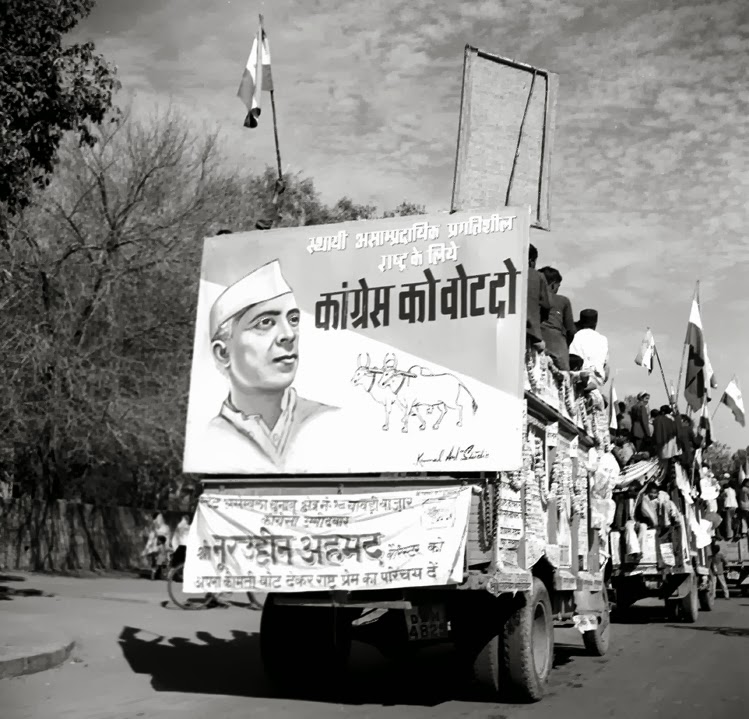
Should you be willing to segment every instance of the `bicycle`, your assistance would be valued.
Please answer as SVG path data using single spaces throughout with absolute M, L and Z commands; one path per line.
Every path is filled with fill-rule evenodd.
M 226 599 L 230 596 L 231 592 L 222 592 L 217 594 L 207 593 L 205 595 L 187 594 L 182 590 L 183 582 L 184 562 L 177 564 L 169 569 L 167 577 L 167 590 L 170 598 L 175 605 L 184 610 L 195 610 L 204 609 L 214 606 L 228 606 Z

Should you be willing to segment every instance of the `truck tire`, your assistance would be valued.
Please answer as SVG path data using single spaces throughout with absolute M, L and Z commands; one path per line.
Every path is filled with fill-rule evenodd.
M 504 681 L 504 674 L 502 660 L 502 651 L 500 637 L 496 634 L 483 647 L 473 662 L 473 675 L 475 680 L 495 698 L 501 698 L 503 691 L 506 687 Z
M 599 627 L 595 630 L 583 632 L 583 639 L 584 645 L 589 654 L 600 657 L 605 656 L 608 651 L 610 642 L 610 616 L 609 603 L 605 585 L 602 591 L 603 596 L 604 608 L 603 614 L 599 617 Z
M 699 596 L 699 608 L 703 611 L 712 611 L 715 603 L 717 588 L 717 581 L 715 576 L 710 572 L 708 586 L 706 589 L 699 590 L 698 594 Z
M 681 618 L 686 623 L 695 623 L 699 615 L 699 600 L 696 575 L 689 578 L 689 591 L 686 596 L 680 600 Z
M 328 693 L 333 687 L 331 681 L 344 686 L 343 676 L 346 670 L 351 647 L 351 619 L 344 610 L 328 607 L 311 607 L 277 604 L 275 594 L 268 594 L 263 605 L 260 632 L 260 651 L 264 670 L 269 681 L 280 694 L 291 694 L 294 690 L 306 694 Z
M 552 608 L 548 592 L 542 581 L 534 577 L 531 592 L 527 593 L 525 603 L 510 614 L 504 625 L 502 637 L 502 663 L 512 690 L 519 698 L 532 702 L 538 701 L 543 697 L 553 663 L 554 643 Z

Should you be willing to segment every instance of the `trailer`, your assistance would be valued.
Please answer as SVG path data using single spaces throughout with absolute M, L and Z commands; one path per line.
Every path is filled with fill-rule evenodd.
M 725 577 L 729 587 L 740 592 L 741 596 L 745 597 L 749 596 L 749 539 L 746 537 L 741 537 L 731 541 L 725 541 L 721 543 L 721 547 L 726 560 Z
M 611 569 L 610 588 L 617 613 L 623 614 L 637 601 L 649 597 L 663 599 L 668 619 L 696 623 L 700 610 L 713 611 L 716 593 L 716 577 L 711 573 L 709 538 L 694 531 L 702 521 L 701 504 L 691 497 L 691 484 L 680 464 L 674 460 L 665 461 L 654 459 L 627 468 L 622 474 L 614 499 L 617 505 L 617 519 L 610 535 Z M 664 494 L 668 495 L 674 516 L 655 527 L 647 527 L 636 519 L 638 504 L 653 486 L 658 486 L 662 503 Z M 636 533 L 629 543 L 626 535 L 627 531 Z M 632 544 L 637 545 L 637 551 L 631 552 Z

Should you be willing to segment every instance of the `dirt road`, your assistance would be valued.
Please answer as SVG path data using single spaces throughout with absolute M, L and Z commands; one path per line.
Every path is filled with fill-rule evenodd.
M 3 719 L 121 719 L 138 717 L 233 718 L 314 719 L 342 716 L 372 719 L 465 717 L 487 719 L 600 717 L 678 719 L 702 716 L 731 719 L 746 715 L 749 699 L 749 599 L 718 600 L 715 612 L 702 614 L 697 625 L 667 623 L 659 607 L 635 606 L 632 623 L 613 625 L 611 656 L 600 659 L 584 656 L 581 639 L 570 629 L 559 633 L 550 694 L 541 704 L 523 706 L 486 702 L 473 688 L 459 685 L 446 653 L 430 652 L 419 661 L 394 666 L 363 645 L 355 648 L 350 681 L 338 701 L 314 702 L 273 697 L 262 675 L 258 654 L 259 613 L 240 606 L 199 612 L 184 612 L 159 606 L 163 584 L 121 579 L 123 591 L 109 587 L 97 599 L 94 589 L 81 590 L 74 580 L 67 580 L 68 589 L 57 587 L 57 597 L 19 598 L 2 603 L 0 619 L 7 622 L 15 611 L 51 622 L 73 634 L 80 644 L 71 661 L 58 669 L 0 682 Z

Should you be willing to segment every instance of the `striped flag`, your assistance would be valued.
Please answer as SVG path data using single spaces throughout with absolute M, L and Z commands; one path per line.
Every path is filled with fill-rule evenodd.
M 244 127 L 255 128 L 258 124 L 258 118 L 261 113 L 261 91 L 272 91 L 271 60 L 268 40 L 261 21 L 250 52 L 237 94 L 247 108 L 247 114 L 244 123 Z
M 713 370 L 707 354 L 699 306 L 695 295 L 692 302 L 685 343 L 688 347 L 688 356 L 685 389 L 685 399 L 694 412 L 699 412 L 705 402 L 709 402 L 711 397 L 710 389 L 717 386 Z
M 721 402 L 730 408 L 737 422 L 743 427 L 745 426 L 745 410 L 741 391 L 736 377 L 734 376 L 722 396 Z
M 635 363 L 647 369 L 649 375 L 653 370 L 653 366 L 655 351 L 655 340 L 650 328 L 647 328 L 646 334 L 641 343 L 641 347 L 635 359 Z

